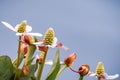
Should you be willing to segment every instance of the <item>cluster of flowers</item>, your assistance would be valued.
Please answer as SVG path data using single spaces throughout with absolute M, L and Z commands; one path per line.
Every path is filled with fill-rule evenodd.
M 27 21 L 24 20 L 14 28 L 13 26 L 6 22 L 2 21 L 0 21 L 0 23 L 1 23 L 9 29 L 16 33 L 16 34 L 18 37 L 18 55 L 16 59 L 12 62 L 11 61 L 12 67 L 12 69 L 11 76 L 4 73 L 3 72 L 4 76 L 0 75 L 1 78 L 0 79 L 3 80 L 3 79 L 6 80 L 40 80 L 41 78 L 45 63 L 46 64 L 52 65 L 51 69 L 46 78 L 46 80 L 55 80 L 61 73 L 61 72 L 67 68 L 68 68 L 72 71 L 79 74 L 80 75 L 79 80 L 83 80 L 83 77 L 87 75 L 88 76 L 97 76 L 97 78 L 98 80 L 103 79 L 114 79 L 118 77 L 120 76 L 118 74 L 112 75 L 107 75 L 107 73 L 105 73 L 104 67 L 102 62 L 98 62 L 98 64 L 96 68 L 96 73 L 90 72 L 90 68 L 88 64 L 84 64 L 81 66 L 80 66 L 78 70 L 74 70 L 71 66 L 72 66 L 76 58 L 76 53 L 74 53 L 74 52 L 65 58 L 64 61 L 60 61 L 59 52 L 60 54 L 60 48 L 64 48 L 67 52 L 69 49 L 61 43 L 59 43 L 57 42 L 57 38 L 55 37 L 55 33 L 53 28 L 48 28 L 48 29 L 45 34 L 43 39 L 40 38 L 38 38 L 44 36 L 40 33 L 32 33 L 32 27 L 27 24 Z M 46 58 L 49 48 L 55 48 L 57 49 L 55 57 L 53 61 L 47 60 Z M 40 52 L 40 54 L 34 57 L 34 54 L 36 49 L 38 49 Z M 8 58 L 5 56 L 1 56 L 0 59 L 0 65 L 3 64 L 1 60 L 1 58 L 5 57 Z M 2 71 L 5 72 L 6 72 L 6 70 Z M 20 65 L 22 64 L 22 68 Z M 23 62 L 23 64 L 21 63 Z M 0 73 L 1 75 L 1 71 Z

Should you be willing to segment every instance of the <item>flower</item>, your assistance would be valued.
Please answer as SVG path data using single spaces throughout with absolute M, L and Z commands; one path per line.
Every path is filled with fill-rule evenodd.
M 53 28 L 48 28 L 48 29 L 45 34 L 44 39 L 34 43 L 33 44 L 37 46 L 41 46 L 48 45 L 46 46 L 50 47 L 54 48 L 57 44 L 57 38 L 55 37 L 54 30 Z
M 15 28 L 11 25 L 8 23 L 4 21 L 0 21 L 0 23 L 1 23 L 6 26 L 6 27 L 14 32 L 16 32 L 17 37 L 18 36 L 27 35 L 36 36 L 40 36 L 41 38 L 42 34 L 38 33 L 28 33 L 32 31 L 32 27 L 28 25 L 27 26 L 27 22 L 28 21 L 24 20 L 19 24 L 17 24 Z
M 98 62 L 98 64 L 96 68 L 96 73 L 89 73 L 89 76 L 97 76 L 97 78 L 98 78 L 101 79 L 99 78 L 108 79 L 115 79 L 119 77 L 119 74 L 111 75 L 107 75 L 109 74 L 105 73 L 104 66 L 102 62 Z
M 64 62 L 68 67 L 73 65 L 74 62 L 76 58 L 76 53 L 73 53 L 71 54 L 64 59 Z
M 43 52 L 47 51 L 47 47 L 56 48 L 54 47 L 61 48 L 62 48 L 66 50 L 67 51 L 69 51 L 69 48 L 68 48 L 61 43 L 62 42 L 58 43 L 56 42 L 58 41 L 57 38 L 56 39 L 55 34 L 54 29 L 50 27 L 49 29 L 48 27 L 48 30 L 46 32 L 43 40 L 38 40 L 38 42 L 32 43 L 37 46 L 37 48 L 41 51 L 45 51 Z

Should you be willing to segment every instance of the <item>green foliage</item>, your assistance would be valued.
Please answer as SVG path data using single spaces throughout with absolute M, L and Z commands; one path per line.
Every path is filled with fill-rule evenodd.
M 59 72 L 60 68 L 60 60 L 59 56 L 60 58 L 60 53 L 59 49 L 58 49 L 55 56 L 52 67 L 51 67 L 50 71 L 47 76 L 46 80 L 55 80 L 56 77 L 58 72 Z
M 29 67 L 29 75 L 23 77 L 23 80 L 36 80 L 35 75 L 34 75 L 37 69 L 38 65 L 38 63 L 35 64 L 27 66 Z
M 11 60 L 8 56 L 0 56 L 0 80 L 10 80 L 10 79 L 13 74 L 13 66 Z
M 37 48 L 33 45 L 29 45 L 29 49 L 26 56 L 25 61 L 25 65 L 27 65 L 31 64 L 31 62 L 33 59 L 32 58 L 36 49 Z

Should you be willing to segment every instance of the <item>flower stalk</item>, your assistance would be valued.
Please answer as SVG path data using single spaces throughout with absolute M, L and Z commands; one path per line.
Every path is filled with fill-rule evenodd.
M 20 63 L 20 50 L 21 42 L 19 41 L 18 46 L 18 54 L 17 65 L 16 67 L 18 68 L 20 64 L 19 61 Z M 19 40 L 20 40 L 21 40 L 21 36 L 19 36 Z
M 80 75 L 79 80 L 83 80 L 83 76 L 81 76 Z
M 44 55 L 42 63 L 39 65 L 37 76 L 37 80 L 41 80 L 41 78 L 44 66 L 47 54 L 47 52 L 45 52 Z
M 57 74 L 56 79 L 67 67 L 67 65 L 63 65 L 62 67 Z
M 98 80 L 101 80 L 100 76 L 99 78 L 98 76 Z

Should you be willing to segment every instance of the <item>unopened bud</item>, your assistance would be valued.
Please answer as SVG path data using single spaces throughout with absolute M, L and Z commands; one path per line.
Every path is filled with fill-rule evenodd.
M 72 53 L 71 55 L 67 56 L 64 60 L 64 62 L 68 67 L 73 65 L 74 62 L 76 58 L 76 53 Z
M 29 75 L 29 67 L 28 66 L 24 66 L 22 70 L 23 70 L 24 75 L 27 75 L 25 76 Z
M 22 21 L 19 25 L 18 23 L 18 27 L 17 32 L 21 33 L 26 32 L 27 21 L 26 23 L 26 21 Z
M 35 42 L 35 40 L 33 36 L 28 35 L 24 35 L 24 40 L 27 44 L 31 44 Z
M 28 45 L 24 43 L 21 43 L 20 49 L 20 53 L 22 53 L 26 54 L 28 51 Z
M 53 28 L 49 28 L 46 32 L 44 38 L 46 45 L 52 45 L 54 42 L 54 32 Z
M 83 76 L 87 75 L 90 69 L 89 65 L 85 64 L 84 64 L 81 66 L 80 67 L 78 71 L 81 76 Z
M 38 46 L 38 48 L 40 51 L 47 52 L 48 51 L 48 47 L 45 45 L 43 46 Z
M 40 64 L 42 63 L 44 58 L 45 52 L 41 52 L 41 53 L 38 58 L 37 60 L 38 60 Z

